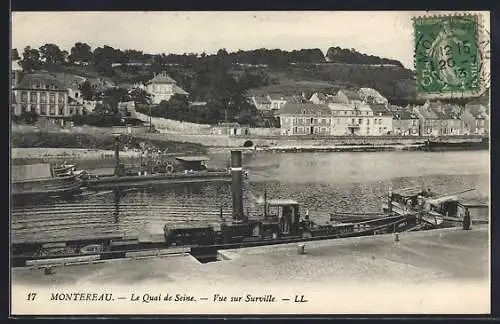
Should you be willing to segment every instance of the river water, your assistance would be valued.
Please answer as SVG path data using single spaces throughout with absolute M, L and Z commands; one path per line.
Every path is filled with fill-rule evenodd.
M 473 188 L 477 189 L 460 196 L 466 202 L 487 204 L 489 200 L 489 151 L 423 152 L 395 151 L 391 152 L 299 153 L 273 153 L 253 152 L 244 154 L 243 164 L 249 171 L 249 176 L 244 185 L 244 210 L 254 219 L 262 214 L 263 206 L 258 203 L 266 190 L 268 199 L 287 198 L 299 201 L 302 211 L 307 209 L 311 218 L 321 223 L 327 221 L 331 212 L 380 212 L 381 197 L 391 188 L 396 191 L 403 188 L 431 189 L 438 194 L 451 194 Z M 40 202 L 27 202 L 13 206 L 12 225 L 12 238 L 14 242 L 46 240 L 50 238 L 92 237 L 107 234 L 145 237 L 162 233 L 164 224 L 209 225 L 217 226 L 221 222 L 220 213 L 221 208 L 225 218 L 230 220 L 232 207 L 230 189 L 230 183 L 204 183 L 200 184 L 183 184 L 141 189 L 130 188 L 119 191 L 86 192 L 70 200 L 48 200 Z M 218 153 L 210 156 L 212 165 L 221 167 L 228 166 L 229 153 Z

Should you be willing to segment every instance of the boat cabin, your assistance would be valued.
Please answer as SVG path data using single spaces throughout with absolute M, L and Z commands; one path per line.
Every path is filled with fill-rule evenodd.
M 265 220 L 270 221 L 274 221 L 278 223 L 279 233 L 281 235 L 293 235 L 298 233 L 299 229 L 300 216 L 299 209 L 299 204 L 297 201 L 289 199 L 275 199 L 267 201 L 266 206 Z
M 207 164 L 208 158 L 204 156 L 185 156 L 181 157 L 176 157 L 177 164 L 179 165 L 182 170 L 202 171 L 207 169 Z
M 431 199 L 427 199 L 425 207 L 427 210 L 436 212 L 446 217 L 461 218 L 465 215 L 466 207 L 460 203 L 456 197 L 441 197 L 443 198 Z

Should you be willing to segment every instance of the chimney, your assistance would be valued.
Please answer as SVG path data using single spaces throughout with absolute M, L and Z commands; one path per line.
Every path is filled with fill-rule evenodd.
M 241 167 L 242 159 L 242 151 L 236 150 L 231 152 L 231 170 L 232 178 L 231 189 L 232 193 L 233 217 L 233 221 L 241 221 L 244 219 L 243 210 L 242 187 L 242 165 Z

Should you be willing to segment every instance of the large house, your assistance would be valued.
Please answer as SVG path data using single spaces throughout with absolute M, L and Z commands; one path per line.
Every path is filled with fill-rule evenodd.
M 311 135 L 316 134 L 329 135 L 331 130 L 331 112 L 327 105 L 317 105 L 310 103 L 295 103 L 287 103 L 282 106 L 279 112 L 281 131 L 281 135 Z
M 375 122 L 373 119 L 373 112 L 368 105 L 360 103 L 351 104 L 339 103 L 330 103 L 328 106 L 331 112 L 332 124 L 332 128 L 331 135 L 377 135 Z
M 68 90 L 53 75 L 46 73 L 35 73 L 25 75 L 21 80 L 17 86 L 13 88 L 13 94 L 12 103 L 15 115 L 20 115 L 24 112 L 32 111 L 37 113 L 40 116 L 48 117 L 51 119 L 61 119 L 69 116 L 68 107 Z
M 151 95 L 153 104 L 158 104 L 164 101 L 168 101 L 172 96 L 177 94 L 184 95 L 188 95 L 190 94 L 178 86 L 176 81 L 169 76 L 168 76 L 166 72 L 161 72 L 153 77 L 153 78 L 146 83 L 145 90 Z

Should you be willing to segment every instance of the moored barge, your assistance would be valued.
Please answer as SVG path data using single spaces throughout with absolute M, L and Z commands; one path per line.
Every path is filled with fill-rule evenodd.
M 225 169 L 217 169 L 208 167 L 207 163 L 210 159 L 205 156 L 178 156 L 167 154 L 157 154 L 144 160 L 141 154 L 139 166 L 126 166 L 120 162 L 120 142 L 119 137 L 116 137 L 115 158 L 115 166 L 114 173 L 102 176 L 89 175 L 84 181 L 87 188 L 92 189 L 111 189 L 124 187 L 128 188 L 132 186 L 136 187 L 143 186 L 150 186 L 160 184 L 201 182 L 214 181 L 230 181 L 231 177 L 229 170 Z
M 71 174 L 55 176 L 53 173 L 52 166 L 49 164 L 39 163 L 41 164 L 23 165 L 13 165 L 11 170 L 12 170 L 11 193 L 13 198 L 23 198 L 33 196 L 59 196 L 76 194 L 82 190 L 82 183 L 78 178 L 76 174 Z

